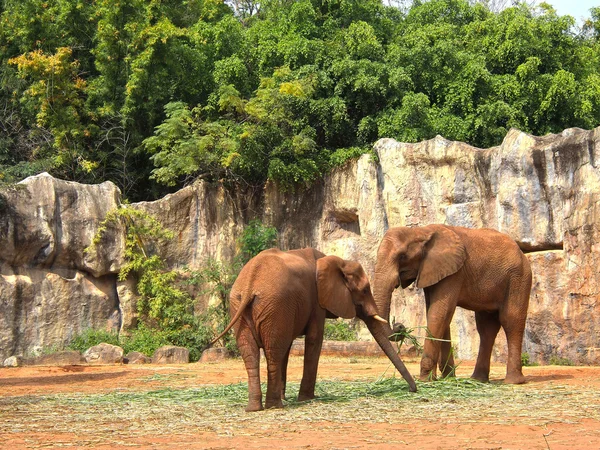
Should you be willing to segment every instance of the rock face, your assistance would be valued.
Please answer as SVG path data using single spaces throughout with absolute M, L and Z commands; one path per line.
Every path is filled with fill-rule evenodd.
M 234 191 L 217 184 L 199 182 L 154 202 L 143 202 L 131 205 L 154 215 L 175 234 L 175 238 L 158 250 L 171 267 L 201 268 L 207 256 L 229 261 L 236 253 L 237 240 L 248 221 L 256 217 L 279 230 L 279 246 L 284 249 L 313 246 L 328 254 L 360 261 L 372 279 L 378 243 L 388 227 L 437 223 L 470 227 L 491 227 L 506 233 L 518 242 L 531 261 L 534 277 L 524 348 L 532 361 L 547 362 L 555 355 L 579 363 L 600 363 L 600 128 L 590 131 L 573 129 L 539 138 L 512 129 L 499 147 L 479 149 L 438 137 L 416 144 L 404 144 L 385 138 L 374 145 L 378 161 L 367 155 L 336 170 L 315 186 L 292 193 L 282 193 L 273 184 L 260 191 Z M 108 211 L 121 204 L 119 192 L 110 182 L 90 187 L 61 181 L 44 174 L 24 180 L 18 188 L 0 194 L 0 308 L 6 314 L 0 314 L 0 360 L 44 346 L 61 344 L 86 327 L 128 330 L 136 323 L 135 288 L 131 281 L 117 282 L 116 275 L 123 263 L 124 230 L 110 228 L 94 254 L 84 252 Z M 390 316 L 421 333 L 425 324 L 423 295 L 421 290 L 411 288 L 394 292 Z M 472 312 L 458 309 L 451 327 L 458 358 L 474 359 L 479 345 Z M 507 356 L 504 335 L 500 333 L 492 358 L 502 361 Z
M 93 186 L 57 180 L 45 173 L 28 179 L 0 194 L 0 311 L 0 359 L 12 355 L 34 353 L 42 347 L 61 346 L 76 334 L 90 327 L 118 330 L 120 325 L 119 302 L 115 288 L 116 274 L 123 262 L 123 230 L 108 230 L 102 243 L 104 250 L 98 254 L 85 252 L 109 210 L 116 208 L 120 201 L 120 192 L 111 182 Z

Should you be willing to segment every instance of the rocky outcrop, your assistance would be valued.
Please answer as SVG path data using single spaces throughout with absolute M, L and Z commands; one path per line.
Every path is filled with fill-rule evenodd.
M 134 207 L 152 214 L 174 232 L 175 238 L 158 249 L 171 267 L 201 268 L 207 256 L 228 261 L 236 254 L 237 239 L 250 219 L 257 218 L 279 230 L 279 246 L 285 249 L 312 246 L 330 254 L 360 261 L 372 277 L 379 240 L 390 226 L 436 223 L 498 229 L 515 239 L 531 260 L 534 277 L 524 348 L 533 361 L 547 362 L 553 355 L 581 363 L 600 363 L 600 135 L 600 128 L 591 131 L 569 129 L 560 134 L 536 137 L 512 129 L 499 147 L 480 149 L 439 137 L 416 144 L 404 144 L 388 139 L 379 140 L 374 148 L 377 158 L 367 155 L 338 169 L 312 187 L 284 193 L 272 184 L 261 190 L 237 191 L 201 181 L 154 202 L 136 203 Z M 6 313 L 0 315 L 0 359 L 33 351 L 38 347 L 62 344 L 86 327 L 126 330 L 135 325 L 135 287 L 130 280 L 118 283 L 115 275 L 123 264 L 124 231 L 116 227 L 107 230 L 97 252 L 85 252 L 107 212 L 120 204 L 119 190 L 109 182 L 90 187 L 61 181 L 44 174 L 29 178 L 0 196 L 0 305 Z M 391 316 L 422 334 L 425 309 L 421 291 L 411 288 L 394 292 Z M 471 359 L 477 354 L 478 340 L 472 312 L 457 309 L 451 330 L 458 358 Z M 493 358 L 503 360 L 507 352 L 501 334 Z
M 1 193 L 0 199 L 0 325 L 0 358 L 16 354 L 33 355 L 43 347 L 60 347 L 78 333 L 89 327 L 99 327 L 118 330 L 120 325 L 119 300 L 115 288 L 116 274 L 123 263 L 124 243 L 122 230 L 108 229 L 102 242 L 103 252 L 85 252 L 107 213 L 120 203 L 119 189 L 110 182 L 92 186 L 58 180 L 45 173 L 28 179 Z

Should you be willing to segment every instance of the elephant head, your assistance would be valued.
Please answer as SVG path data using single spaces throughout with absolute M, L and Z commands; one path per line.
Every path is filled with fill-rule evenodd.
M 378 312 L 385 320 L 389 320 L 391 297 L 394 290 L 401 285 L 403 289 L 415 282 L 417 288 L 426 288 L 455 273 L 463 266 L 467 256 L 465 248 L 456 233 L 442 225 L 430 225 L 423 227 L 402 227 L 392 228 L 387 231 L 378 249 L 375 271 L 374 286 L 374 298 Z M 384 325 L 389 336 L 393 333 L 389 325 Z
M 416 393 L 416 386 L 415 382 L 389 340 L 387 331 L 389 327 L 388 322 L 380 317 L 374 300 L 367 275 L 361 265 L 357 262 L 344 260 L 335 256 L 327 256 L 317 260 L 317 281 L 318 301 L 320 306 L 336 316 L 348 319 L 358 317 L 363 320 L 378 344 L 409 385 L 411 391 Z

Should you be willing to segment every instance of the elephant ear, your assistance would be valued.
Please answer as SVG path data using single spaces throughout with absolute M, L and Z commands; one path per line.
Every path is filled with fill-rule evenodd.
M 335 256 L 327 256 L 317 260 L 316 266 L 317 266 L 316 276 L 318 296 L 318 303 L 323 308 L 339 317 L 349 319 L 355 317 L 356 311 L 348 285 L 348 281 L 343 270 L 344 260 Z
M 450 229 L 444 226 L 434 226 L 428 240 L 425 245 L 423 258 L 416 281 L 417 288 L 424 288 L 435 284 L 444 278 L 456 273 L 463 265 L 467 256 L 466 250 L 458 235 Z

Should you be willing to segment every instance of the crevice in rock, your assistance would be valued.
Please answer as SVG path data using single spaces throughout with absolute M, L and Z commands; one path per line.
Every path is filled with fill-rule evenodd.
M 327 218 L 325 221 L 325 234 L 328 235 L 338 231 L 355 234 L 360 236 L 361 234 L 359 219 L 356 209 L 342 209 L 329 211 Z
M 23 291 L 23 287 L 17 277 L 17 281 L 15 285 L 15 298 L 14 302 L 12 330 L 12 345 L 8 353 L 9 356 L 16 355 L 21 341 L 21 338 L 23 334 L 21 328 L 21 323 L 23 312 L 24 295 Z M 17 271 L 14 271 L 15 275 L 17 274 Z

